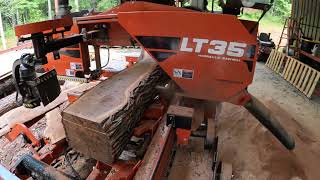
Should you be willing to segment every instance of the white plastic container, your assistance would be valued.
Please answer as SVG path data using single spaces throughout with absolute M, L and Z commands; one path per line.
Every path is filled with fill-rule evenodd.
M 315 47 L 312 49 L 312 52 L 313 56 L 320 57 L 320 44 L 317 44 L 313 46 Z

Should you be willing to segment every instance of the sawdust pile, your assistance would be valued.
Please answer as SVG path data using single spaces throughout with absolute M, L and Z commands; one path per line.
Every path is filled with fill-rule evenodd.
M 282 110 L 282 108 L 270 101 L 264 101 L 267 106 L 274 112 L 274 115 L 281 119 L 281 123 L 295 139 L 296 147 L 293 151 L 288 151 L 274 138 L 272 134 L 268 131 L 248 112 L 244 108 L 226 103 L 223 104 L 222 112 L 219 117 L 218 133 L 219 137 L 220 156 L 225 162 L 233 163 L 234 179 L 239 180 L 315 180 L 320 179 L 320 172 L 318 166 L 320 163 L 320 145 L 316 136 L 303 126 L 298 121 Z

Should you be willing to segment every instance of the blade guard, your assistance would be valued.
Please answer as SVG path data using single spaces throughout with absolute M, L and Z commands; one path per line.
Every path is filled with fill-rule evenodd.
M 165 72 L 177 83 L 187 96 L 194 98 L 221 101 L 226 101 L 231 97 L 248 87 L 252 82 L 256 61 L 256 33 L 251 34 L 240 20 L 235 16 L 193 12 L 187 12 L 170 11 L 166 12 L 125 12 L 117 14 L 119 22 L 127 31 L 158 63 Z

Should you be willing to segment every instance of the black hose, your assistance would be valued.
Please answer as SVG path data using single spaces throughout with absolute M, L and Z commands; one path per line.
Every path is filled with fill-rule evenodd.
M 108 59 L 107 63 L 103 66 L 102 65 L 101 69 L 105 68 L 109 63 L 110 61 L 110 49 L 111 48 L 107 47 L 108 53 Z
M 246 104 L 244 106 L 252 115 L 256 117 L 258 121 L 272 133 L 287 149 L 292 150 L 293 150 L 295 146 L 295 142 L 294 140 L 283 127 L 277 119 L 273 116 L 271 114 L 266 107 L 262 103 L 252 96 L 251 95 L 251 100 Z

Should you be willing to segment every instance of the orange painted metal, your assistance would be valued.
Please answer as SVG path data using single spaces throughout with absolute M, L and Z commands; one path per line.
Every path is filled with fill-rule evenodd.
M 13 141 L 20 135 L 25 135 L 31 142 L 33 146 L 35 146 L 40 147 L 41 143 L 40 142 L 33 134 L 28 128 L 27 126 L 21 123 L 17 123 L 11 130 L 10 132 L 6 134 L 6 138 L 10 141 L 12 142 Z
M 236 16 L 206 13 L 176 7 L 144 2 L 128 2 L 106 12 L 91 16 L 75 18 L 75 25 L 89 30 L 97 24 L 104 24 L 108 29 L 108 41 L 98 43 L 108 45 L 119 45 L 130 44 L 132 38 L 147 51 L 161 67 L 178 85 L 188 97 L 206 100 L 236 102 L 229 100 L 238 95 L 252 83 L 256 60 L 256 40 L 257 28 L 249 32 L 256 24 L 251 21 L 239 20 Z M 144 47 L 142 42 L 136 37 L 141 37 L 175 38 L 179 39 L 178 48 L 174 49 L 165 49 L 148 47 Z M 223 41 L 226 45 L 224 54 L 212 55 L 208 54 L 209 49 L 213 50 L 216 46 L 208 43 L 212 41 Z M 240 43 L 245 45 L 241 51 L 244 52 L 238 57 L 234 57 L 230 55 L 234 53 L 232 43 Z M 178 69 L 192 72 L 192 78 L 186 78 L 176 77 L 173 72 Z M 161 53 L 172 53 L 174 54 L 161 62 L 153 54 L 154 52 Z M 192 52 L 183 51 L 182 39 L 187 37 L 188 41 L 186 48 Z M 201 39 L 207 42 L 200 45 L 194 42 L 195 39 Z M 190 25 L 190 19 L 196 20 Z M 157 42 L 161 45 L 169 42 Z
M 109 175 L 108 176 L 108 180 L 129 180 L 133 179 L 134 176 L 141 163 L 141 161 L 136 162 L 124 161 L 118 161 L 114 164 L 113 165 Z
M 180 145 L 187 145 L 189 141 L 189 139 L 191 135 L 191 130 L 184 129 L 178 128 L 176 130 L 177 140 L 177 144 Z
M 21 25 L 16 26 L 15 28 L 15 32 L 16 36 L 21 37 L 19 36 L 27 35 L 44 32 L 47 31 L 52 31 L 53 29 L 57 29 L 66 27 L 70 27 L 74 24 L 73 23 L 72 17 L 68 17 L 68 16 L 66 17 L 61 19 L 57 19 L 44 21 L 32 23 Z
M 75 93 L 69 93 L 67 94 L 68 100 L 71 104 L 72 103 L 76 101 L 77 99 L 78 101 L 78 98 L 84 93 L 77 93 L 79 94 Z
M 148 109 L 146 109 L 143 115 L 143 118 L 137 127 L 135 128 L 134 129 L 133 135 L 139 137 L 148 132 L 152 134 L 150 135 L 153 136 L 159 125 L 165 112 L 165 105 L 159 100 L 149 106 Z
M 45 153 L 40 155 L 38 159 L 45 163 L 50 164 L 56 159 L 60 157 L 63 153 L 68 145 L 66 141 L 67 140 L 63 140 L 53 145 L 50 146 L 52 146 L 49 151 Z M 48 144 L 48 143 L 49 142 L 45 143 Z
M 105 177 L 107 177 L 109 173 L 112 168 L 112 167 L 103 163 L 99 161 L 98 161 L 90 174 L 86 179 L 89 180 L 103 180 L 107 178 Z
M 101 77 L 110 77 L 114 75 L 116 73 L 105 70 L 102 70 L 101 75 Z
M 137 36 L 178 37 L 180 41 L 178 49 L 173 50 L 169 50 L 145 48 L 150 55 L 156 60 L 157 58 L 153 56 L 151 52 L 171 52 L 175 54 L 165 60 L 158 63 L 161 67 L 182 89 L 186 95 L 193 98 L 218 101 L 226 101 L 247 87 L 252 82 L 255 65 L 255 58 L 246 57 L 246 53 L 242 56 L 233 61 L 229 60 L 231 57 L 224 55 L 212 55 L 208 54 L 209 48 L 216 48 L 208 43 L 203 44 L 201 49 L 196 50 L 200 52 L 187 52 L 181 51 L 182 47 L 182 38 L 188 38 L 187 48 L 194 51 L 198 48 L 194 42 L 194 39 L 204 39 L 209 42 L 213 40 L 220 41 L 230 44 L 230 42 L 243 43 L 249 46 L 256 46 L 256 36 L 249 33 L 242 23 L 235 16 L 193 12 L 175 12 L 141 12 L 119 13 L 119 22 L 130 34 L 138 42 Z M 173 75 L 176 69 L 189 71 L 193 74 L 192 78 L 183 78 Z M 249 61 L 252 65 L 252 69 L 249 68 L 245 61 Z M 195 24 L 190 25 L 190 19 L 195 20 Z M 245 52 L 249 52 L 249 49 L 244 49 Z M 167 20 L 170 16 L 170 21 Z
M 159 101 L 157 102 L 156 102 L 150 105 L 146 111 L 144 113 L 143 117 L 147 119 L 151 119 L 156 120 L 160 118 L 158 117 L 162 117 L 165 112 L 165 106 L 163 102 Z
M 103 180 L 107 178 L 109 180 L 131 180 L 139 167 L 141 163 L 141 161 L 125 161 L 119 160 L 110 166 L 101 162 L 98 161 L 92 172 L 90 174 L 86 179 L 89 180 Z
M 157 119 L 159 120 L 142 120 L 136 128 L 134 128 L 134 130 L 133 135 L 137 137 L 142 137 L 144 134 L 149 132 L 151 135 L 152 136 L 153 136 L 159 125 L 159 122 L 160 124 L 162 118 Z
M 127 64 L 128 62 L 127 67 L 127 68 L 131 67 L 136 63 L 138 62 L 138 57 L 127 56 L 125 57 L 126 59 Z
M 149 179 L 160 180 L 164 178 L 162 177 L 165 177 L 167 170 L 168 165 L 169 167 L 170 160 L 170 156 L 172 152 L 174 144 L 174 133 L 172 129 L 170 129 L 167 137 L 161 137 L 164 138 L 162 142 L 161 140 L 159 143 L 161 148 L 161 152 L 159 159 L 156 160 L 159 160 L 155 162 L 155 161 L 149 163 L 157 163 L 156 166 L 156 168 L 152 175 Z M 165 142 L 164 143 L 164 144 L 161 143 Z
M 96 29 L 96 25 L 104 25 L 107 29 L 108 38 L 103 40 L 100 39 L 94 44 L 114 46 L 114 45 L 121 46 L 131 45 L 133 39 L 144 48 L 156 61 L 158 60 L 153 53 L 173 53 L 173 55 L 162 61 L 157 61 L 161 67 L 177 84 L 183 91 L 186 96 L 199 99 L 218 101 L 228 101 L 245 89 L 252 83 L 256 59 L 256 50 L 248 47 L 256 47 L 256 38 L 257 28 L 252 32 L 248 32 L 256 24 L 251 21 L 238 20 L 236 16 L 205 13 L 182 8 L 145 2 L 127 2 L 108 11 L 90 16 L 74 18 L 74 22 L 70 34 L 78 34 L 83 27 L 88 31 Z M 88 42 L 80 43 L 79 49 L 80 53 L 80 58 L 74 58 L 69 56 L 61 55 L 60 61 L 54 61 L 52 55 L 48 55 L 49 63 L 46 67 L 49 70 L 53 68 L 57 69 L 58 75 L 69 75 L 65 72 L 68 70 L 72 72 L 71 76 L 75 76 L 80 77 L 88 73 L 90 64 L 87 46 Z M 178 48 L 174 49 L 165 49 L 148 47 L 144 47 L 142 42 L 137 38 L 138 36 L 149 37 L 164 37 L 179 38 Z M 239 57 L 232 57 L 224 53 L 216 55 L 212 55 L 208 54 L 209 49 L 220 48 L 208 43 L 212 41 L 222 41 L 226 43 L 226 51 L 233 53 L 230 43 L 241 43 L 247 45 L 242 50 L 245 52 Z M 28 25 L 31 29 L 35 26 L 44 26 L 38 30 L 43 30 L 56 27 L 58 20 L 44 22 Z M 185 70 L 192 74 L 192 78 L 183 78 L 175 76 L 173 72 L 176 70 Z M 182 40 L 184 37 L 188 40 L 186 48 L 192 52 L 183 51 Z M 80 63 L 82 68 L 75 70 L 71 68 L 71 63 Z M 201 39 L 207 42 L 201 44 L 195 43 L 195 39 Z M 195 20 L 191 25 L 190 19 Z M 250 52 L 254 55 L 247 56 Z M 22 26 L 25 30 L 27 26 Z M 47 24 L 54 24 L 50 26 Z

